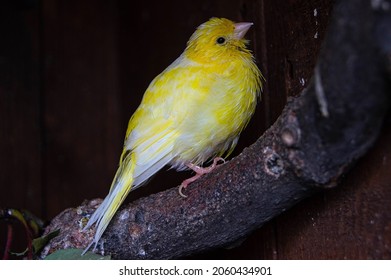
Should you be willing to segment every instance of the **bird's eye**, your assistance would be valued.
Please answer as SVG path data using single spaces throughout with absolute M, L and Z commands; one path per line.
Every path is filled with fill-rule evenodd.
M 222 44 L 224 44 L 226 40 L 224 37 L 218 37 L 216 41 L 217 43 L 221 45 Z

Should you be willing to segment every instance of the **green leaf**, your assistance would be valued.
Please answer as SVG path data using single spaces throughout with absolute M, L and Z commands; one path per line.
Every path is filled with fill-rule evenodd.
M 43 230 L 44 226 L 44 221 L 33 214 L 29 211 L 25 209 L 22 209 L 21 212 L 23 216 L 28 224 L 30 229 L 33 231 L 34 235 L 35 236 L 36 236 Z
M 59 229 L 56 230 L 51 232 L 46 235 L 40 237 L 33 240 L 32 243 L 34 253 L 36 253 L 36 254 L 41 251 L 43 247 L 47 245 L 49 241 L 58 235 L 60 231 Z
M 27 254 L 28 250 L 28 249 L 27 247 L 24 251 L 17 253 L 19 252 L 15 252 L 9 251 L 9 254 L 15 256 L 19 257 L 23 257 Z
M 44 260 L 109 260 L 112 258 L 109 256 L 104 256 L 96 254 L 91 252 L 87 252 L 86 254 L 82 255 L 83 250 L 81 249 L 76 249 L 70 248 L 72 249 L 64 249 L 58 250 L 44 258 Z

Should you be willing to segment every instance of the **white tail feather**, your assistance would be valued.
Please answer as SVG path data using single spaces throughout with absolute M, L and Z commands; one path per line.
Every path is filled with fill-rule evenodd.
M 83 230 L 84 232 L 96 222 L 96 231 L 93 240 L 89 245 L 83 252 L 84 255 L 94 243 L 95 244 L 94 249 L 95 251 L 98 242 L 106 229 L 112 218 L 130 191 L 133 183 L 133 172 L 134 168 L 133 157 L 129 152 L 126 156 L 120 166 L 113 180 L 113 183 L 109 193 L 101 204 L 91 217 L 87 224 Z
M 94 249 L 95 250 L 100 239 L 110 222 L 112 218 L 130 191 L 138 187 L 156 173 L 173 159 L 172 151 L 173 147 L 173 132 L 160 133 L 159 138 L 154 137 L 154 142 L 149 142 L 149 145 L 143 145 L 144 149 L 136 148 L 131 152 L 124 152 L 124 157 L 115 176 L 109 193 L 101 204 L 91 217 L 83 230 L 84 231 L 96 223 L 96 231 L 93 240 L 84 251 L 83 254 L 87 252 L 91 246 L 95 244 Z M 140 165 L 140 162 L 145 163 Z

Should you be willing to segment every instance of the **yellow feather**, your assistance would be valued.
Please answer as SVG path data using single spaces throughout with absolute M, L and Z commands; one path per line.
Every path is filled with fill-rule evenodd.
M 240 134 L 252 116 L 262 88 L 261 81 L 263 77 L 256 65 L 253 56 L 246 46 L 247 42 L 243 37 L 251 24 L 247 23 L 236 24 L 226 19 L 213 18 L 198 27 L 190 39 L 182 55 L 152 81 L 145 93 L 142 102 L 130 120 L 126 134 L 123 152 L 120 159 L 120 165 L 112 184 L 109 194 L 90 219 L 85 230 L 97 222 L 95 237 L 89 247 L 95 243 L 95 247 L 116 211 L 130 191 L 140 186 L 163 167 L 169 165 L 180 170 L 186 169 L 189 163 L 199 165 L 216 156 L 228 155 L 235 147 Z

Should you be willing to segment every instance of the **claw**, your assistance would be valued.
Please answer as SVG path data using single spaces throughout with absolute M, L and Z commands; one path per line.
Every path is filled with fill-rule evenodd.
M 187 198 L 188 196 L 184 194 L 182 193 L 184 192 L 182 192 L 184 188 L 188 187 L 184 185 L 183 186 L 183 182 L 179 187 L 178 191 L 181 197 L 182 195 L 183 198 Z
M 225 161 L 224 159 L 220 157 L 216 157 L 215 159 L 214 157 L 213 163 L 211 166 L 204 168 L 190 163 L 186 165 L 195 172 L 197 173 L 194 176 L 187 179 L 183 181 L 178 190 L 179 194 L 183 197 L 186 198 L 187 196 L 183 194 L 183 189 L 185 188 L 191 183 L 195 181 L 203 175 L 209 173 L 215 169 L 219 164 L 220 163 L 217 162 L 222 161 L 224 165 Z

